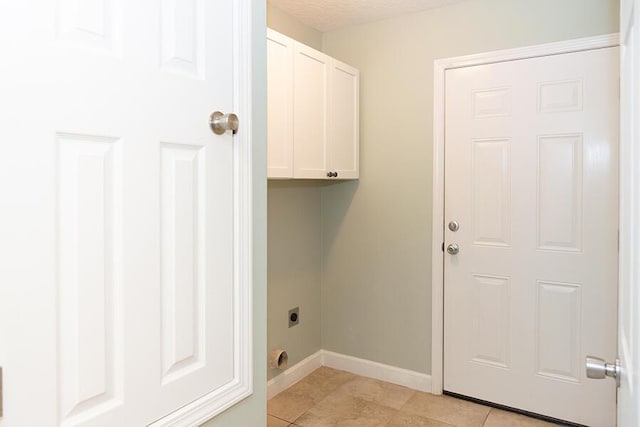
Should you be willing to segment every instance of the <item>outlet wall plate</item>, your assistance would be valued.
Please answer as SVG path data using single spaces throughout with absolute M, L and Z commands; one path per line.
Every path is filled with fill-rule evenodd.
M 298 324 L 300 320 L 299 313 L 299 307 L 291 308 L 288 312 L 288 324 L 289 328 L 294 326 Z

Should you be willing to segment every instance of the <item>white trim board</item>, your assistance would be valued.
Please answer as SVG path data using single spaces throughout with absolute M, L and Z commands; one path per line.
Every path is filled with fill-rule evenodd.
M 267 400 L 268 400 L 295 384 L 308 375 L 323 365 L 323 351 L 319 350 L 281 373 L 267 382 Z
M 323 366 L 346 371 L 358 375 L 383 381 L 407 387 L 418 391 L 431 392 L 431 376 L 429 375 L 372 361 L 329 351 L 323 350 Z
M 546 56 L 619 46 L 619 34 L 605 35 L 525 47 L 443 59 L 434 61 L 434 106 L 433 129 L 433 177 L 432 268 L 432 347 L 431 390 L 432 394 L 441 394 L 443 390 L 444 334 L 444 274 L 442 245 L 444 241 L 444 174 L 445 124 L 444 120 L 445 102 L 445 71 L 451 69 Z
M 321 366 L 325 366 L 341 370 L 365 377 L 379 380 L 403 386 L 425 392 L 430 392 L 432 387 L 430 375 L 388 365 L 364 359 L 324 350 L 320 350 L 267 382 L 267 399 L 270 399 L 299 381 Z

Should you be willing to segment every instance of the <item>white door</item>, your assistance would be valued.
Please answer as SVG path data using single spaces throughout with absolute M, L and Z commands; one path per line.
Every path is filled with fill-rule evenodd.
M 231 387 L 239 371 L 236 315 L 239 307 L 233 279 L 237 265 L 234 224 L 238 200 L 234 193 L 234 136 L 212 134 L 207 122 L 214 109 L 230 113 L 234 105 L 233 25 L 236 3 L 182 0 L 142 1 L 106 0 L 34 0 L 5 2 L 0 6 L 0 113 L 3 138 L 0 167 L 0 364 L 4 371 L 4 412 L 0 426 L 144 426 L 208 393 Z
M 620 91 L 621 97 L 620 196 L 620 262 L 619 285 L 619 330 L 618 353 L 620 358 L 622 374 L 618 396 L 618 427 L 636 427 L 640 424 L 640 317 L 638 313 L 640 307 L 640 132 L 640 0 L 622 0 L 621 5 L 621 86 Z
M 614 360 L 616 351 L 618 192 L 618 48 L 610 48 L 456 69 L 446 71 L 445 216 L 445 245 L 459 245 L 458 254 L 445 254 L 444 387 L 446 391 L 593 427 L 615 426 L 615 383 L 586 379 L 584 361 L 588 353 Z M 453 232 L 447 225 L 455 220 L 460 228 Z

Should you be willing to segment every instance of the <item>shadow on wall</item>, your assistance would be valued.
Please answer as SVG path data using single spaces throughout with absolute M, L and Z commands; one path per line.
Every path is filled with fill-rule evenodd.
M 273 179 L 268 179 L 268 189 L 289 189 L 300 188 L 321 187 L 324 185 L 326 185 L 324 180 L 307 180 L 285 179 L 281 180 Z
M 359 180 L 352 180 L 354 181 L 334 182 L 326 186 L 322 190 L 322 228 L 323 242 L 322 240 L 323 252 L 326 254 L 332 247 L 336 237 L 340 232 L 345 218 L 360 184 Z M 328 229 L 327 224 L 331 224 L 332 228 Z M 331 202 L 326 202 L 331 199 Z

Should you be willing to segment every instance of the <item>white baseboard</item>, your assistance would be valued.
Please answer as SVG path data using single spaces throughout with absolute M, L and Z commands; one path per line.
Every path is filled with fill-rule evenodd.
M 342 370 L 362 376 L 375 379 L 407 387 L 412 389 L 431 393 L 431 376 L 426 374 L 392 366 L 368 360 L 324 350 L 322 350 L 323 360 L 323 365 L 329 367 Z
M 289 368 L 267 382 L 267 399 L 270 399 L 286 389 L 290 387 L 308 375 L 315 370 L 322 366 L 322 350 L 320 350 Z
M 267 386 L 267 398 L 270 399 L 296 383 L 319 367 L 324 366 L 349 372 L 354 374 L 403 386 L 425 392 L 431 392 L 431 376 L 421 373 L 359 358 L 325 350 L 320 350 L 268 381 Z

